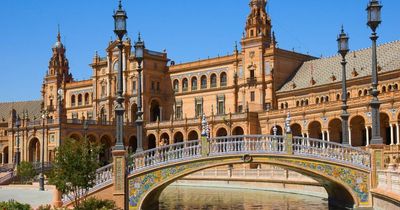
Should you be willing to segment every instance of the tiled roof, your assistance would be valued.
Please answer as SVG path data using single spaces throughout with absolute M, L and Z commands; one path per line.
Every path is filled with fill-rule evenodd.
M 336 56 L 312 60 L 304 63 L 299 69 L 282 87 L 278 92 L 283 92 L 307 88 L 314 86 L 324 85 L 337 82 L 342 80 L 342 70 L 341 61 L 342 59 L 340 55 L 336 55 Z M 372 52 L 371 48 L 370 48 L 349 52 L 346 57 L 347 63 L 347 74 L 346 76 L 348 80 L 371 75 Z M 400 69 L 400 41 L 396 41 L 384 44 L 377 47 L 378 65 L 379 72 L 387 72 Z M 337 79 L 333 80 L 333 76 Z
M 30 101 L 16 102 L 12 102 L 0 103 L 0 121 L 3 121 L 3 118 L 6 122 L 9 118 L 11 113 L 12 108 L 16 110 L 17 114 L 19 114 L 21 118 L 23 117 L 23 113 L 24 111 L 28 111 L 28 117 L 31 119 L 35 118 L 33 117 L 40 118 L 41 114 L 40 115 L 42 101 L 40 100 L 36 100 L 38 101 Z

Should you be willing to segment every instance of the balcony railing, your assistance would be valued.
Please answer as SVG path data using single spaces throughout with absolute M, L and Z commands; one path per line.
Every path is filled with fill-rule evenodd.
M 255 77 L 250 77 L 248 78 L 247 79 L 247 83 L 250 85 L 257 83 L 257 78 Z

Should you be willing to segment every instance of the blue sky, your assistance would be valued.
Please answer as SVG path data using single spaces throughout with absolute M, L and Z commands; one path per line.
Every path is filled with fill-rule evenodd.
M 70 62 L 70 70 L 76 79 L 88 79 L 92 72 L 89 65 L 96 50 L 103 57 L 108 43 L 114 37 L 112 13 L 117 6 L 117 0 L 2 0 L 0 10 L 0 68 L 2 73 L 0 79 L 0 102 L 39 99 L 41 86 L 51 54 L 51 46 L 55 43 L 58 23 L 61 27 L 62 40 L 67 47 L 67 55 Z M 136 39 L 136 35 L 140 30 L 146 42 L 146 48 L 159 51 L 166 49 L 170 58 L 178 63 L 226 54 L 233 51 L 234 42 L 240 40 L 249 11 L 248 4 L 249 0 L 204 0 L 200 1 L 180 0 L 124 0 L 123 4 L 128 13 L 128 34 L 132 39 Z M 366 14 L 365 10 L 368 0 L 325 0 L 321 1 L 311 0 L 269 0 L 268 9 L 280 48 L 302 52 L 317 56 L 329 56 L 336 53 L 336 37 L 342 24 L 350 35 L 350 43 L 351 49 L 370 47 L 370 31 L 366 25 Z M 379 44 L 400 39 L 399 14 L 400 0 L 383 0 L 383 22 L 378 31 L 380 37 Z

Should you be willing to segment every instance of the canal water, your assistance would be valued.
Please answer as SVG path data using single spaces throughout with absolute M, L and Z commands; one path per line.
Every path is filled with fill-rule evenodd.
M 174 186 L 174 185 L 166 188 L 162 193 L 160 199 L 160 210 L 327 210 L 329 209 L 327 200 L 322 198 L 288 193 L 280 193 L 267 191 L 240 189 L 218 188 L 188 187 L 189 186 Z

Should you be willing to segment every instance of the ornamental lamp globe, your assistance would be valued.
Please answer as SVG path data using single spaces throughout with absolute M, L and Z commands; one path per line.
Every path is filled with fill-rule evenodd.
M 342 28 L 341 34 L 339 34 L 339 36 L 337 40 L 338 44 L 338 52 L 344 57 L 349 51 L 349 38 Z
M 378 27 L 381 22 L 381 12 L 382 4 L 381 6 L 378 0 L 371 0 L 366 10 L 367 10 L 368 14 L 368 21 L 367 25 L 375 32 L 377 27 Z
M 114 13 L 113 17 L 114 19 L 114 32 L 118 37 L 121 40 L 127 32 L 126 23 L 126 21 L 128 18 L 126 13 L 122 8 L 121 2 L 120 1 L 118 10 Z
M 144 47 L 145 49 L 144 43 L 141 39 L 140 33 L 139 36 L 137 43 L 136 41 L 134 48 L 135 46 L 135 57 L 138 63 L 141 64 L 142 60 L 143 62 L 144 56 Z

